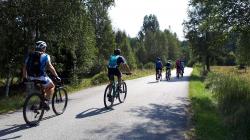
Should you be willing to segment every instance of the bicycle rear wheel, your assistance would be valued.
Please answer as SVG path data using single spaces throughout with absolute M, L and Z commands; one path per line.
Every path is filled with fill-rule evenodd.
M 125 82 L 122 82 L 121 85 L 121 90 L 118 95 L 119 102 L 122 103 L 125 101 L 127 94 L 127 86 Z
M 27 124 L 30 126 L 33 126 L 38 125 L 42 118 L 44 113 L 43 103 L 44 103 L 43 101 L 40 93 L 33 93 L 29 95 L 26 99 L 24 103 L 23 110 L 23 116 L 26 123 Z
M 113 93 L 113 89 L 111 84 L 109 84 L 106 88 L 104 94 L 104 102 L 105 108 L 109 109 L 113 106 L 114 100 L 114 96 L 112 95 Z
M 63 88 L 58 88 L 54 94 L 53 93 L 52 102 L 52 106 L 53 110 L 56 115 L 60 115 L 63 114 L 66 109 L 67 105 L 68 99 L 67 91 Z

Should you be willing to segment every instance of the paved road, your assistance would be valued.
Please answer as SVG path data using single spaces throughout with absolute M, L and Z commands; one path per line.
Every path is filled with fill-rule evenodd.
M 186 108 L 188 104 L 187 98 L 188 94 L 188 79 L 192 69 L 187 67 L 183 79 L 178 79 L 172 78 L 171 82 L 164 81 L 156 82 L 154 76 L 150 76 L 133 80 L 127 81 L 128 89 L 128 95 L 125 103 L 115 105 L 112 110 L 108 110 L 104 109 L 103 98 L 103 93 L 106 85 L 83 90 L 69 96 L 69 103 L 67 109 L 63 115 L 55 116 L 52 111 L 46 112 L 44 118 L 37 127 L 27 127 L 24 123 L 21 110 L 17 112 L 3 115 L 0 115 L 0 140 L 4 139 L 43 140 L 69 140 L 98 139 L 102 140 L 125 139 L 160 140 L 180 140 L 184 139 L 184 133 L 187 128 L 187 119 Z

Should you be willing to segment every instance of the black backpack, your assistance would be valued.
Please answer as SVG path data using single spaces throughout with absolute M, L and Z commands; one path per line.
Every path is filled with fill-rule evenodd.
M 26 66 L 28 76 L 38 77 L 41 76 L 42 73 L 41 68 L 41 64 L 40 60 L 42 53 L 40 52 L 35 51 L 35 52 L 29 54 L 29 57 L 27 63 L 27 68 Z

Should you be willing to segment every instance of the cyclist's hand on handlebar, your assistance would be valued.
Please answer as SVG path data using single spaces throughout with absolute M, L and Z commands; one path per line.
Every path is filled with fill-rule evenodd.
M 55 78 L 59 81 L 61 81 L 61 78 L 58 76 Z

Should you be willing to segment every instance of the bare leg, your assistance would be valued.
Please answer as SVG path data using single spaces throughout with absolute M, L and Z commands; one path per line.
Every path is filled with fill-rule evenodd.
M 45 92 L 46 94 L 45 95 L 46 99 L 50 99 L 54 92 L 55 85 L 52 83 L 51 83 L 45 88 Z

